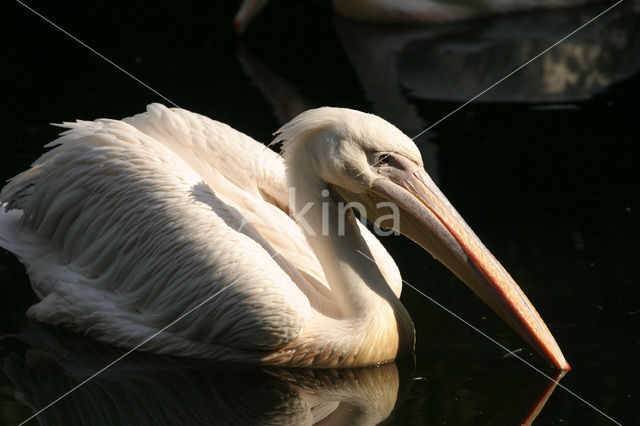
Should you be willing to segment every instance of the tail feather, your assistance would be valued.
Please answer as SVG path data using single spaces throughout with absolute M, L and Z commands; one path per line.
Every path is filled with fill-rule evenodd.
M 25 249 L 22 243 L 22 236 L 20 232 L 19 223 L 23 213 L 21 210 L 8 210 L 7 203 L 2 203 L 0 206 L 0 247 L 17 255 L 18 257 L 23 258 Z

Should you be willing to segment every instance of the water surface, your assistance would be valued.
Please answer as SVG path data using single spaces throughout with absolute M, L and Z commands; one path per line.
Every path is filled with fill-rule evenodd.
M 624 6 L 485 98 L 468 106 L 416 140 L 430 171 L 448 198 L 525 291 L 553 333 L 573 369 L 560 383 L 624 425 L 639 422 L 640 297 L 638 255 L 640 184 L 637 174 L 639 67 L 640 25 L 631 5 Z M 606 3 L 589 8 L 430 28 L 376 28 L 333 19 L 326 5 L 282 1 L 268 6 L 240 40 L 229 27 L 236 6 L 194 5 L 155 2 L 152 6 L 76 5 L 70 10 L 34 1 L 35 8 L 182 107 L 224 122 L 266 143 L 280 124 L 306 108 L 324 105 L 349 107 L 377 113 L 413 136 L 460 105 L 464 99 L 552 42 L 604 8 Z M 330 411 L 351 395 L 357 403 L 343 405 L 334 420 L 376 422 L 388 415 L 391 424 L 518 424 L 542 406 L 534 424 L 612 424 L 609 420 L 563 389 L 551 390 L 547 379 L 409 288 L 402 295 L 417 330 L 416 358 L 379 373 L 295 373 L 228 369 L 185 361 L 138 357 L 103 376 L 40 420 L 55 424 L 180 423 L 300 423 L 307 418 L 286 416 L 305 412 L 282 408 L 314 406 Z M 118 118 L 141 112 L 148 102 L 168 103 L 16 4 L 10 13 L 18 29 L 5 66 L 10 72 L 2 117 L 1 172 L 3 181 L 28 167 L 58 131 L 46 123 L 77 119 Z M 33 413 L 25 401 L 40 407 L 115 358 L 119 353 L 58 330 L 26 324 L 23 313 L 35 300 L 23 267 L 4 250 L 0 254 L 0 312 L 3 334 L 17 334 L 0 342 L 5 374 L 0 376 L 0 419 L 14 425 Z M 556 374 L 444 267 L 403 237 L 384 239 L 405 279 L 550 376 Z M 352 383 L 361 374 L 384 396 L 374 401 Z M 225 415 L 218 407 L 236 407 Z

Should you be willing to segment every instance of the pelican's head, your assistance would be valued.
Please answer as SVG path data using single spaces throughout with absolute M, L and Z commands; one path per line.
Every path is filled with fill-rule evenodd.
M 318 177 L 328 184 L 360 194 L 370 191 L 375 181 L 385 177 L 396 168 L 390 164 L 395 159 L 406 159 L 411 168 L 424 168 L 420 152 L 412 140 L 390 123 L 375 115 L 349 109 L 328 107 L 322 107 L 302 113 L 278 130 L 274 143 L 283 141 L 282 151 L 286 160 L 288 173 L 294 173 L 300 170 L 309 177 Z M 304 163 L 304 167 L 299 166 Z
M 320 180 L 339 198 L 347 202 L 358 202 L 365 206 L 367 219 L 374 221 L 378 218 L 391 218 L 389 210 L 376 207 L 382 202 L 393 203 L 397 208 L 400 219 L 378 224 L 394 229 L 412 239 L 445 265 L 463 281 L 551 364 L 562 370 L 570 369 L 553 337 L 535 309 L 512 278 L 481 242 L 433 182 L 425 170 L 420 153 L 413 141 L 394 126 L 377 116 L 347 109 L 324 107 L 302 113 L 280 129 L 274 142 L 284 141 L 283 150 L 289 181 Z

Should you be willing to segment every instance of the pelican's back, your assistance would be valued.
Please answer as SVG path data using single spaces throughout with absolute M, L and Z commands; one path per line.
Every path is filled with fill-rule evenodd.
M 220 290 L 224 291 L 146 344 L 144 350 L 194 356 L 223 356 L 228 347 L 243 350 L 276 348 L 296 337 L 310 314 L 309 300 L 296 284 L 301 275 L 291 263 L 277 256 L 273 246 L 251 223 L 285 217 L 288 221 L 275 226 L 288 229 L 296 226 L 277 205 L 287 202 L 276 154 L 228 126 L 182 110 L 170 110 L 160 105 L 151 105 L 146 113 L 121 121 L 111 120 L 81 121 L 63 124 L 68 129 L 30 169 L 12 179 L 0 194 L 4 209 L 0 215 L 0 244 L 20 257 L 27 269 L 40 302 L 29 309 L 28 315 L 43 322 L 62 324 L 114 344 L 131 348 Z

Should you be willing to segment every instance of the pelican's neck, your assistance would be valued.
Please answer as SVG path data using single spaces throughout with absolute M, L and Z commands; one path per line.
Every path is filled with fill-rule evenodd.
M 300 340 L 292 343 L 291 347 L 285 347 L 280 355 L 284 363 L 292 365 L 311 365 L 309 360 L 314 360 L 315 366 L 337 367 L 344 366 L 363 366 L 392 360 L 409 353 L 413 350 L 415 339 L 413 324 L 407 311 L 389 286 L 377 265 L 372 260 L 374 256 L 362 235 L 357 220 L 351 211 L 344 212 L 344 206 L 329 194 L 326 183 L 313 178 L 313 173 L 289 174 L 290 182 L 295 182 L 290 193 L 292 209 L 323 269 L 334 299 L 342 318 L 330 318 L 320 315 L 310 322 L 302 334 Z M 298 166 L 298 170 L 310 170 Z
M 297 220 L 305 233 L 308 241 L 322 266 L 341 313 L 345 317 L 360 317 L 369 313 L 381 303 L 386 303 L 392 306 L 401 305 L 389 286 L 376 264 L 372 262 L 373 256 L 361 233 L 357 220 L 352 211 L 344 209 L 344 203 L 338 201 L 330 193 L 325 182 L 319 179 L 315 179 L 307 174 L 303 176 L 292 176 L 294 183 L 290 190 L 290 202 Z

